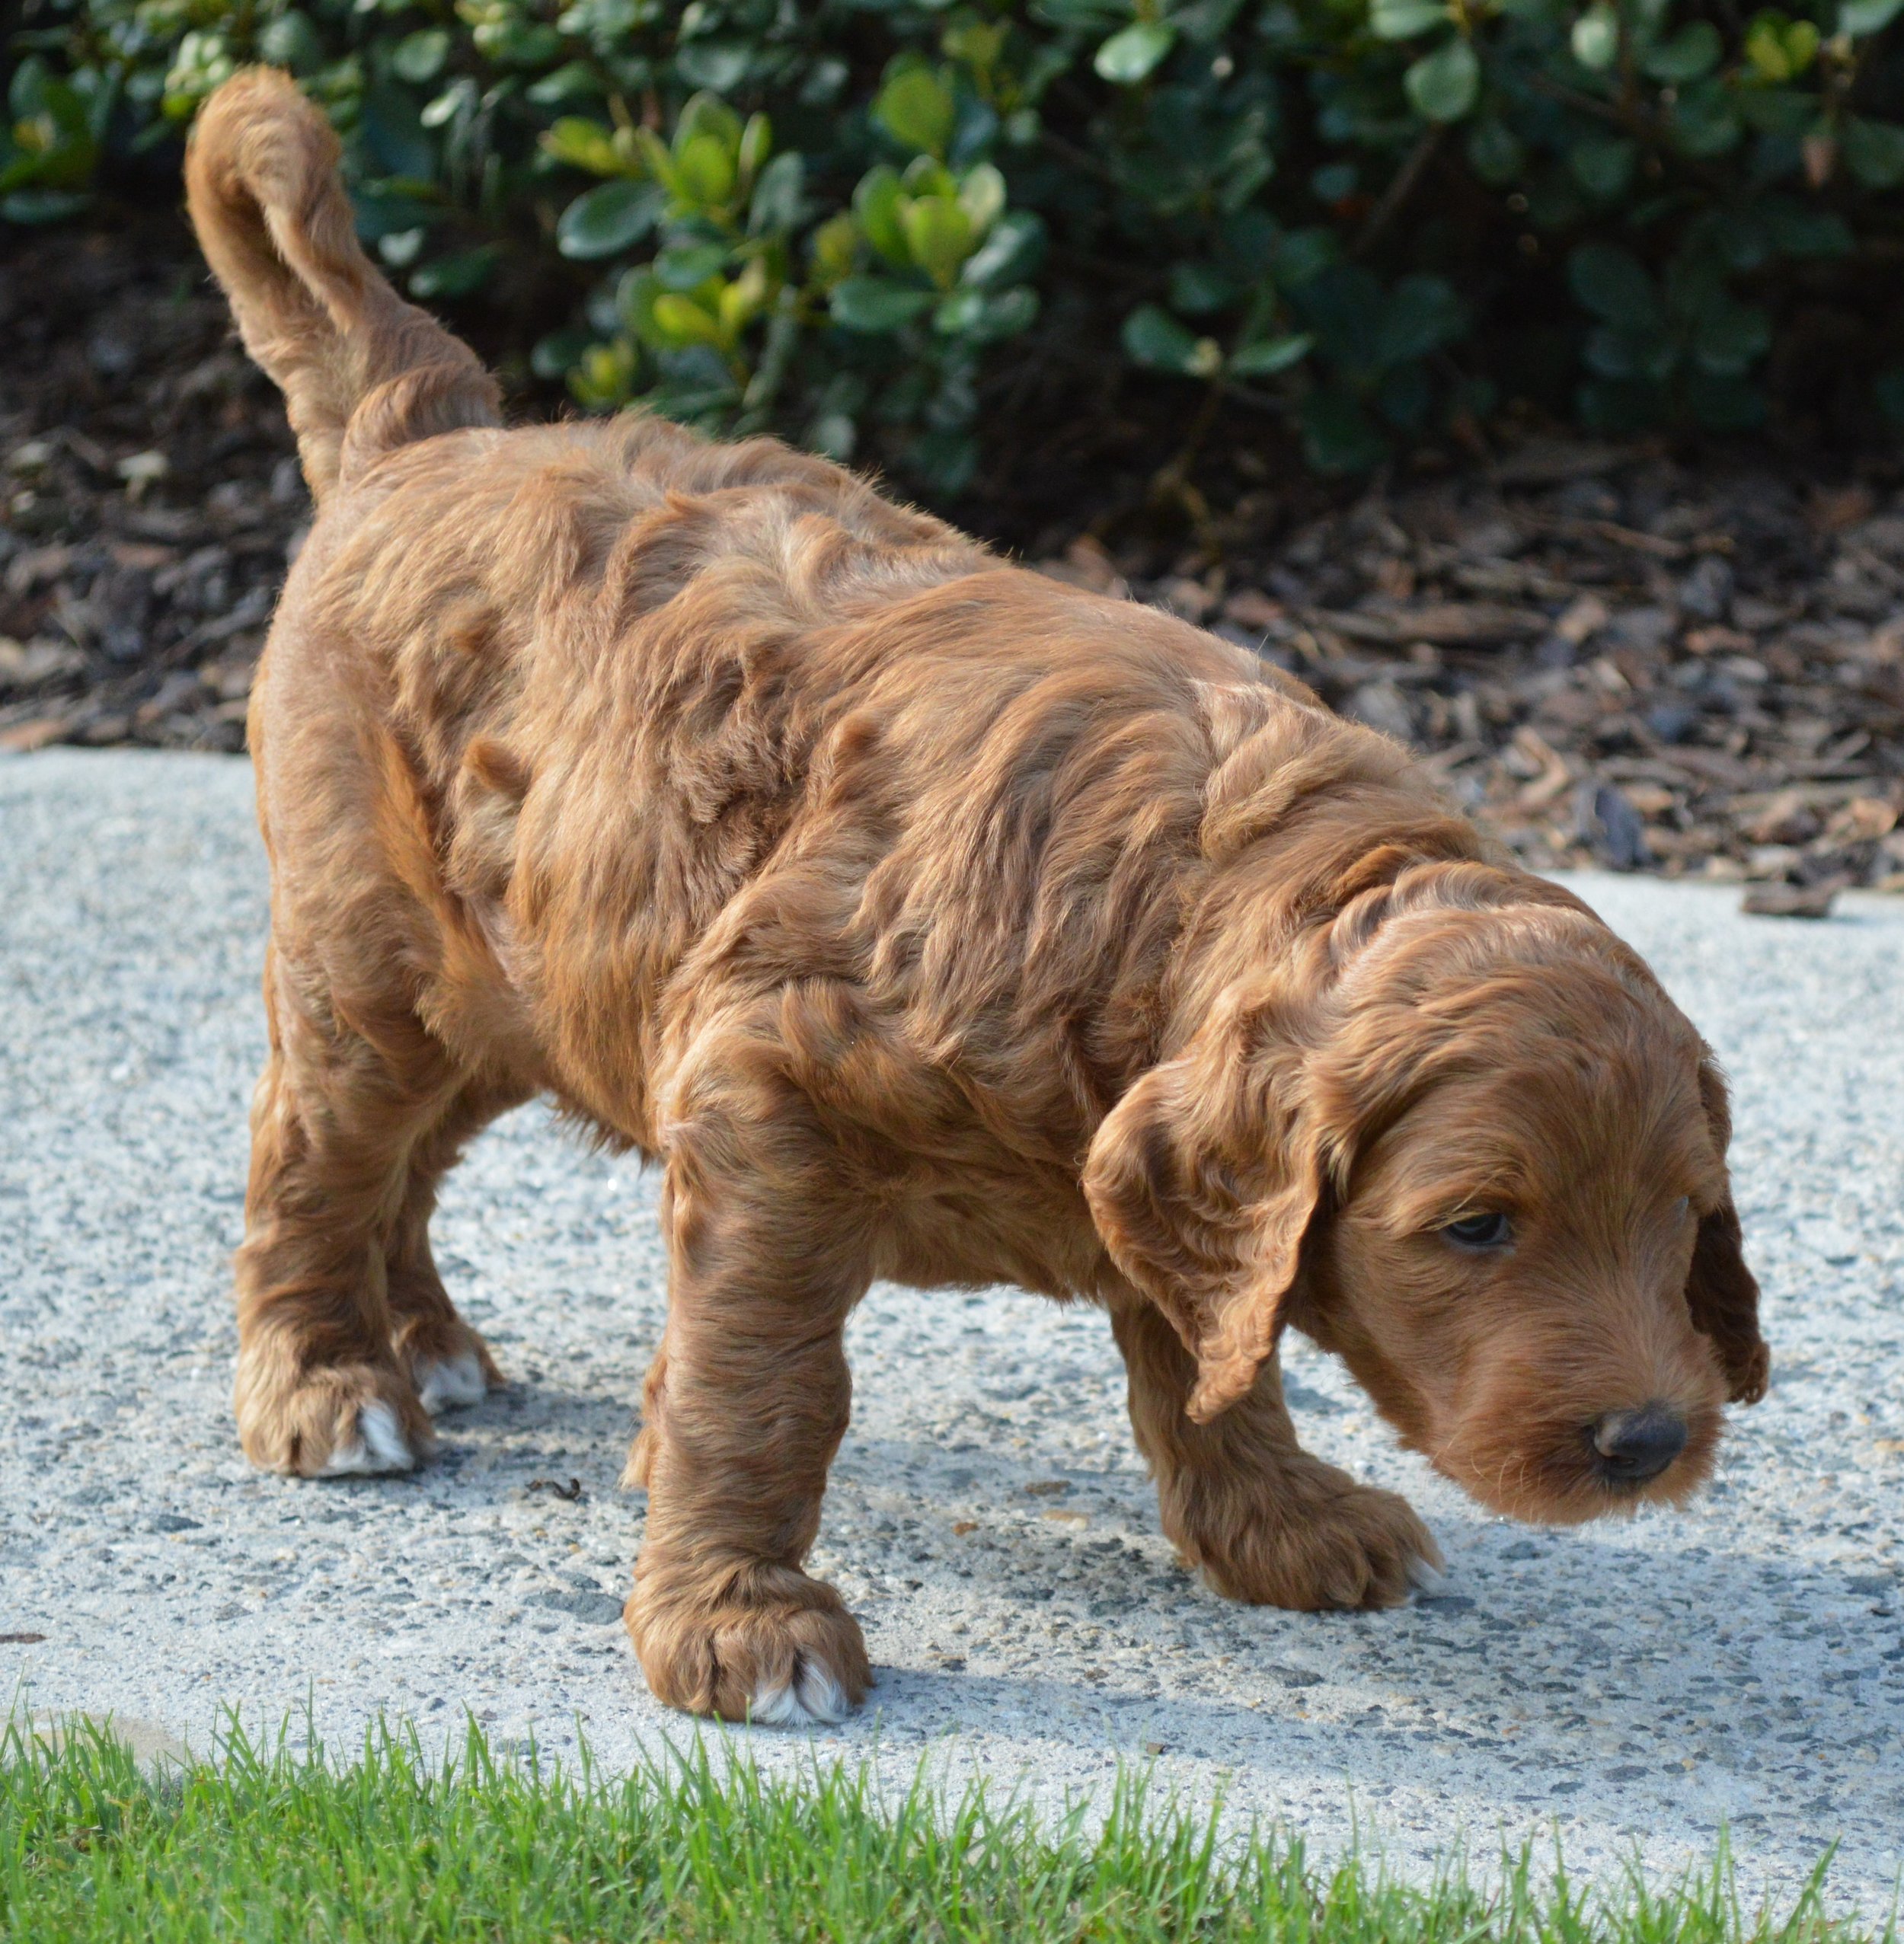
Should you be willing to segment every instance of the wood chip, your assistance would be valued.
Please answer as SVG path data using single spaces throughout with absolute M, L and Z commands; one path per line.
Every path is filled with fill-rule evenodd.
M 1806 886 L 1789 884 L 1769 884 L 1753 887 L 1742 900 L 1741 911 L 1749 915 L 1824 920 L 1830 915 L 1836 895 L 1835 886 Z
M 29 753 L 56 743 L 68 732 L 71 719 L 64 716 L 40 717 L 0 729 L 0 748 L 16 753 Z
M 1546 617 L 1535 611 L 1494 604 L 1443 602 L 1378 611 L 1316 610 L 1306 616 L 1311 625 L 1358 641 L 1385 645 L 1420 642 L 1443 646 L 1482 645 L 1533 638 L 1545 633 L 1549 627 Z
M 1577 648 L 1594 634 L 1607 627 L 1612 618 L 1606 603 L 1596 595 L 1588 593 L 1573 600 L 1554 624 L 1554 632 Z
M 1637 463 L 1649 455 L 1647 448 L 1549 440 L 1530 440 L 1524 447 L 1497 461 L 1490 470 L 1495 482 L 1500 485 L 1527 487 L 1557 484 L 1603 475 Z
M 1284 605 L 1257 589 L 1244 588 L 1231 594 L 1223 604 L 1222 618 L 1240 627 L 1258 631 L 1267 630 L 1286 618 Z
M 1502 642 L 1535 637 L 1548 631 L 1548 618 L 1536 611 L 1490 603 L 1440 603 L 1406 609 L 1395 615 L 1396 638 L 1450 646 Z

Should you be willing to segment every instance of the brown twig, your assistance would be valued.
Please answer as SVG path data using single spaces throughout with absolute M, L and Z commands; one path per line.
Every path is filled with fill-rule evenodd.
M 1444 124 L 1433 124 L 1424 131 L 1369 215 L 1350 248 L 1350 256 L 1356 258 L 1368 252 L 1410 198 L 1438 148 L 1446 132 Z

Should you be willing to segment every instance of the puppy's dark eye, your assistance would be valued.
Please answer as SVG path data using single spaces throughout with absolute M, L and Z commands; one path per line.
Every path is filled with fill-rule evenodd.
M 1465 1249 L 1487 1250 L 1503 1247 L 1512 1237 L 1512 1225 L 1506 1215 L 1495 1211 L 1469 1215 L 1445 1225 L 1439 1233 L 1451 1241 Z

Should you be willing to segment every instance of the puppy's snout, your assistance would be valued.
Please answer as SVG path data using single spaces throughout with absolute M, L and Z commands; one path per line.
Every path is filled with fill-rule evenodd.
M 1679 1457 L 1686 1445 L 1688 1432 L 1685 1419 L 1672 1407 L 1654 1402 L 1637 1409 L 1605 1413 L 1589 1428 L 1589 1436 L 1602 1476 L 1611 1482 L 1641 1483 L 1658 1476 Z

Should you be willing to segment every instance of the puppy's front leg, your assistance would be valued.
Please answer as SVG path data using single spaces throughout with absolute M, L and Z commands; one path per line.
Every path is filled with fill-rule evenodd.
M 842 1345 L 845 1317 L 869 1282 L 862 1211 L 842 1205 L 839 1159 L 790 1097 L 756 1083 L 736 1099 L 736 1088 L 701 1089 L 668 1161 L 663 1213 L 672 1262 L 666 1347 L 648 1381 L 645 1421 L 629 1470 L 649 1490 L 647 1534 L 625 1617 L 650 1690 L 663 1702 L 690 1711 L 780 1725 L 840 1719 L 864 1697 L 871 1678 L 861 1630 L 835 1592 L 800 1569 L 817 1531 L 827 1470 L 849 1419 L 850 1382 Z
M 1157 1480 L 1164 1532 L 1218 1591 L 1243 1601 L 1304 1610 L 1372 1607 L 1399 1604 L 1410 1584 L 1433 1581 L 1441 1556 L 1424 1524 L 1400 1496 L 1361 1484 L 1301 1449 L 1283 1401 L 1276 1358 L 1266 1362 L 1251 1392 L 1206 1425 L 1191 1422 L 1183 1409 L 1196 1379 L 1196 1365 L 1171 1325 L 1153 1305 L 1136 1295 L 1112 1308 L 1113 1329 L 1126 1363 L 1130 1413 L 1137 1440 Z

